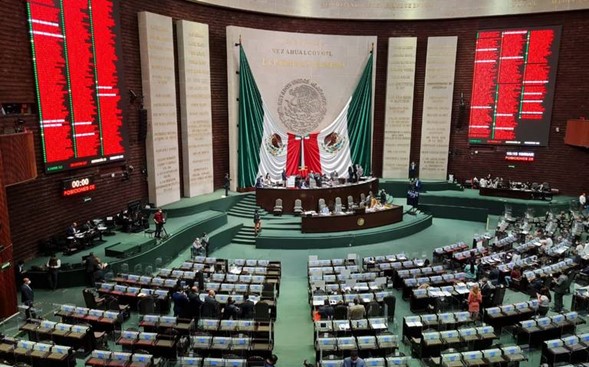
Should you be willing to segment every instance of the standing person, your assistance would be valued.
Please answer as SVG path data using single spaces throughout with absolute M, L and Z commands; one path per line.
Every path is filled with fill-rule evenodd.
M 46 267 L 48 271 L 50 288 L 53 290 L 56 290 L 58 285 L 58 276 L 59 270 L 61 266 L 61 260 L 57 258 L 56 254 L 52 254 L 52 255 L 48 260 L 46 264 Z
M 98 259 L 93 253 L 94 252 L 90 252 L 90 253 L 86 258 L 84 261 L 85 263 L 86 274 L 88 282 L 88 283 L 91 287 L 95 287 L 95 272 L 99 270 L 100 266 L 99 265 L 100 263 Z
M 482 304 L 482 295 L 479 288 L 478 284 L 472 285 L 472 287 L 468 297 L 468 309 L 474 322 L 477 321 L 479 317 L 480 307 L 481 302 Z
M 179 317 L 186 318 L 189 314 L 189 299 L 185 292 L 181 288 L 177 286 L 174 292 L 171 297 L 174 304 L 173 308 L 174 316 Z
M 210 241 L 208 234 L 205 232 L 203 232 L 201 240 L 202 248 L 203 248 L 204 256 L 208 257 L 208 256 Z
M 352 166 L 349 166 L 348 169 L 348 182 L 352 183 L 353 181 L 354 183 L 354 170 Z
M 363 359 L 358 356 L 358 351 L 356 350 L 352 350 L 350 354 L 350 357 L 346 357 L 342 363 L 342 367 L 365 367 L 366 365 Z
M 254 214 L 253 219 L 254 225 L 254 229 L 255 235 L 256 237 L 261 229 L 261 218 L 259 212 L 260 211 L 256 208 Z
M 189 301 L 188 304 L 189 311 L 191 318 L 195 320 L 195 324 L 199 325 L 198 324 L 200 317 L 200 310 L 202 303 L 199 295 L 198 286 L 193 286 L 187 296 Z
M 285 187 L 287 186 L 288 177 L 286 171 L 286 169 L 283 169 L 281 176 L 284 188 Z
M 231 179 L 230 178 L 229 173 L 226 173 L 224 177 L 224 186 L 223 186 L 225 190 L 225 197 L 229 196 L 228 195 L 228 192 L 230 187 L 230 183 Z
M 413 160 L 410 164 L 409 169 L 409 177 L 410 179 L 414 179 L 417 175 L 417 165 Z
M 583 211 L 585 208 L 587 202 L 586 195 L 587 194 L 583 193 L 579 196 L 579 211 L 583 212 Z
M 165 223 L 165 219 L 161 208 L 158 208 L 155 214 L 153 219 L 155 223 L 155 238 L 161 238 L 161 234 L 163 227 Z
M 25 278 L 23 279 L 23 283 L 21 286 L 21 301 L 24 305 L 29 306 L 29 307 L 33 305 L 34 299 L 34 293 L 30 285 L 31 283 L 30 279 L 29 278 Z
M 563 273 L 561 274 L 556 274 L 554 278 L 555 283 L 554 290 L 555 297 L 554 298 L 554 305 L 553 312 L 561 312 L 563 309 L 563 299 L 565 294 L 568 293 L 569 289 L 568 277 Z
M 220 306 L 219 302 L 215 298 L 215 293 L 213 290 L 209 290 L 207 295 L 204 300 L 204 302 L 201 307 L 201 317 L 206 318 L 219 318 L 220 314 Z
M 24 276 L 25 270 L 24 262 L 23 260 L 19 260 L 15 269 L 15 282 L 17 290 L 19 289 L 23 282 L 25 275 Z
M 354 297 L 353 303 L 348 309 L 348 313 L 349 317 L 351 320 L 355 320 L 362 319 L 366 317 L 366 310 L 364 306 L 360 304 L 358 299 Z
M 245 293 L 243 299 L 244 299 L 243 303 L 241 303 L 239 307 L 241 310 L 241 318 L 244 319 L 253 319 L 254 317 L 254 302 L 249 299 L 249 294 Z

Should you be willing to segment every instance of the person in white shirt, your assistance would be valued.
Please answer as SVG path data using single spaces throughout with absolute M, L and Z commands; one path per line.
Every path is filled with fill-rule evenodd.
M 50 288 L 53 290 L 57 290 L 58 280 L 58 276 L 59 270 L 61 266 L 61 260 L 57 258 L 55 254 L 53 254 L 48 260 L 46 264 L 47 272 L 48 270 Z
M 587 194 L 583 193 L 579 196 L 579 210 L 582 211 L 583 211 L 585 207 L 587 202 L 586 195 Z
M 194 241 L 191 248 L 191 253 L 193 258 L 197 256 L 200 256 L 203 251 L 203 248 L 201 240 L 198 236 Z

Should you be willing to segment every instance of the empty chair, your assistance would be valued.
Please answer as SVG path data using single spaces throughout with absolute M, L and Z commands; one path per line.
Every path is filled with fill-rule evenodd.
M 268 303 L 264 302 L 265 301 L 260 301 L 255 304 L 254 309 L 254 319 L 257 321 L 270 321 L 270 309 Z
M 354 200 L 352 196 L 351 195 L 347 197 L 347 203 L 348 201 L 347 205 L 348 211 L 352 209 L 354 206 Z
M 146 296 L 139 299 L 137 303 L 137 307 L 139 314 L 143 315 L 150 314 L 154 314 L 155 312 L 155 300 L 154 298 L 150 296 Z
M 136 264 L 134 267 L 134 273 L 139 275 L 143 274 L 143 268 L 142 264 Z
M 83 290 L 83 295 L 85 303 L 87 308 L 94 309 L 100 309 L 104 308 L 105 300 L 105 299 L 100 297 L 96 294 L 95 290 L 91 288 L 88 288 Z
M 342 202 L 340 197 L 336 197 L 335 200 L 335 205 L 334 212 L 337 213 L 341 213 L 343 209 L 343 207 Z
M 302 206 L 302 202 L 300 199 L 296 199 L 295 202 L 293 212 L 296 215 L 301 215 L 303 212 L 304 211 Z
M 320 213 L 325 206 L 326 208 L 325 200 L 322 198 L 320 198 L 318 202 L 319 211 Z
M 278 198 L 279 199 L 276 199 L 275 205 L 273 211 L 273 212 L 275 216 L 279 216 L 282 215 L 283 209 L 282 203 L 282 199 Z

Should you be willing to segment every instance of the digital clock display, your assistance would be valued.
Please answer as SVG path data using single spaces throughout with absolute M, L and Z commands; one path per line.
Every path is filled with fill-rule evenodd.
M 85 193 L 96 190 L 96 185 L 92 176 L 87 176 L 85 177 L 81 177 L 65 180 L 63 182 L 63 195 L 64 197 Z

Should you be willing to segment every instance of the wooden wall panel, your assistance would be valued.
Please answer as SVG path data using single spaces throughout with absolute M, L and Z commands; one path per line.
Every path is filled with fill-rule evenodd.
M 421 129 L 427 38 L 435 36 L 458 36 L 453 116 L 457 114 L 460 93 L 464 93 L 466 102 L 470 100 L 476 30 L 483 29 L 563 25 L 563 30 L 549 147 L 529 149 L 536 153 L 536 161 L 511 167 L 504 161 L 504 148 L 469 147 L 467 140 L 467 120 L 459 130 L 454 119 L 450 139 L 449 171 L 459 179 L 490 174 L 517 180 L 548 181 L 563 192 L 576 195 L 587 188 L 587 180 L 570 179 L 570 172 L 588 172 L 589 158 L 587 150 L 564 145 L 564 132 L 567 119 L 589 116 L 589 101 L 586 97 L 589 75 L 586 71 L 586 56 L 589 52 L 589 43 L 580 41 L 588 37 L 589 11 L 581 11 L 534 15 L 422 21 L 342 21 L 294 18 L 257 14 L 213 7 L 179 0 L 146 1 L 142 0 L 120 0 L 121 27 L 124 64 L 124 78 L 127 88 L 141 94 L 141 80 L 137 12 L 150 11 L 175 18 L 209 24 L 214 158 L 214 181 L 217 188 L 223 186 L 223 174 L 228 171 L 227 87 L 225 27 L 229 25 L 284 31 L 350 35 L 378 35 L 377 47 L 373 155 L 376 176 L 381 174 L 385 109 L 388 37 L 418 37 L 413 122 L 413 131 L 418 133 Z M 122 171 L 120 166 L 104 166 L 74 173 L 78 174 L 95 173 L 98 190 L 91 194 L 92 201 L 83 203 L 81 197 L 62 198 L 60 194 L 61 180 L 70 176 L 66 173 L 46 175 L 41 172 L 35 181 L 7 188 L 15 255 L 16 259 L 27 259 L 37 254 L 37 241 L 64 231 L 69 222 L 108 215 L 122 209 L 128 201 L 147 197 L 146 180 L 140 172 L 145 167 L 144 142 L 138 139 L 138 105 L 129 105 L 125 112 L 125 120 L 129 127 L 130 145 L 128 163 L 135 167 L 129 181 L 122 181 L 120 176 L 112 178 L 109 173 Z M 9 15 L 0 25 L 0 103 L 11 102 L 36 103 L 36 98 L 24 1 L 4 1 L 2 11 Z M 26 126 L 35 132 L 37 165 L 42 171 L 42 163 L 36 115 L 25 116 Z M 411 161 L 419 161 L 420 135 L 413 133 Z M 0 126 L 12 126 L 16 117 L 0 117 Z

